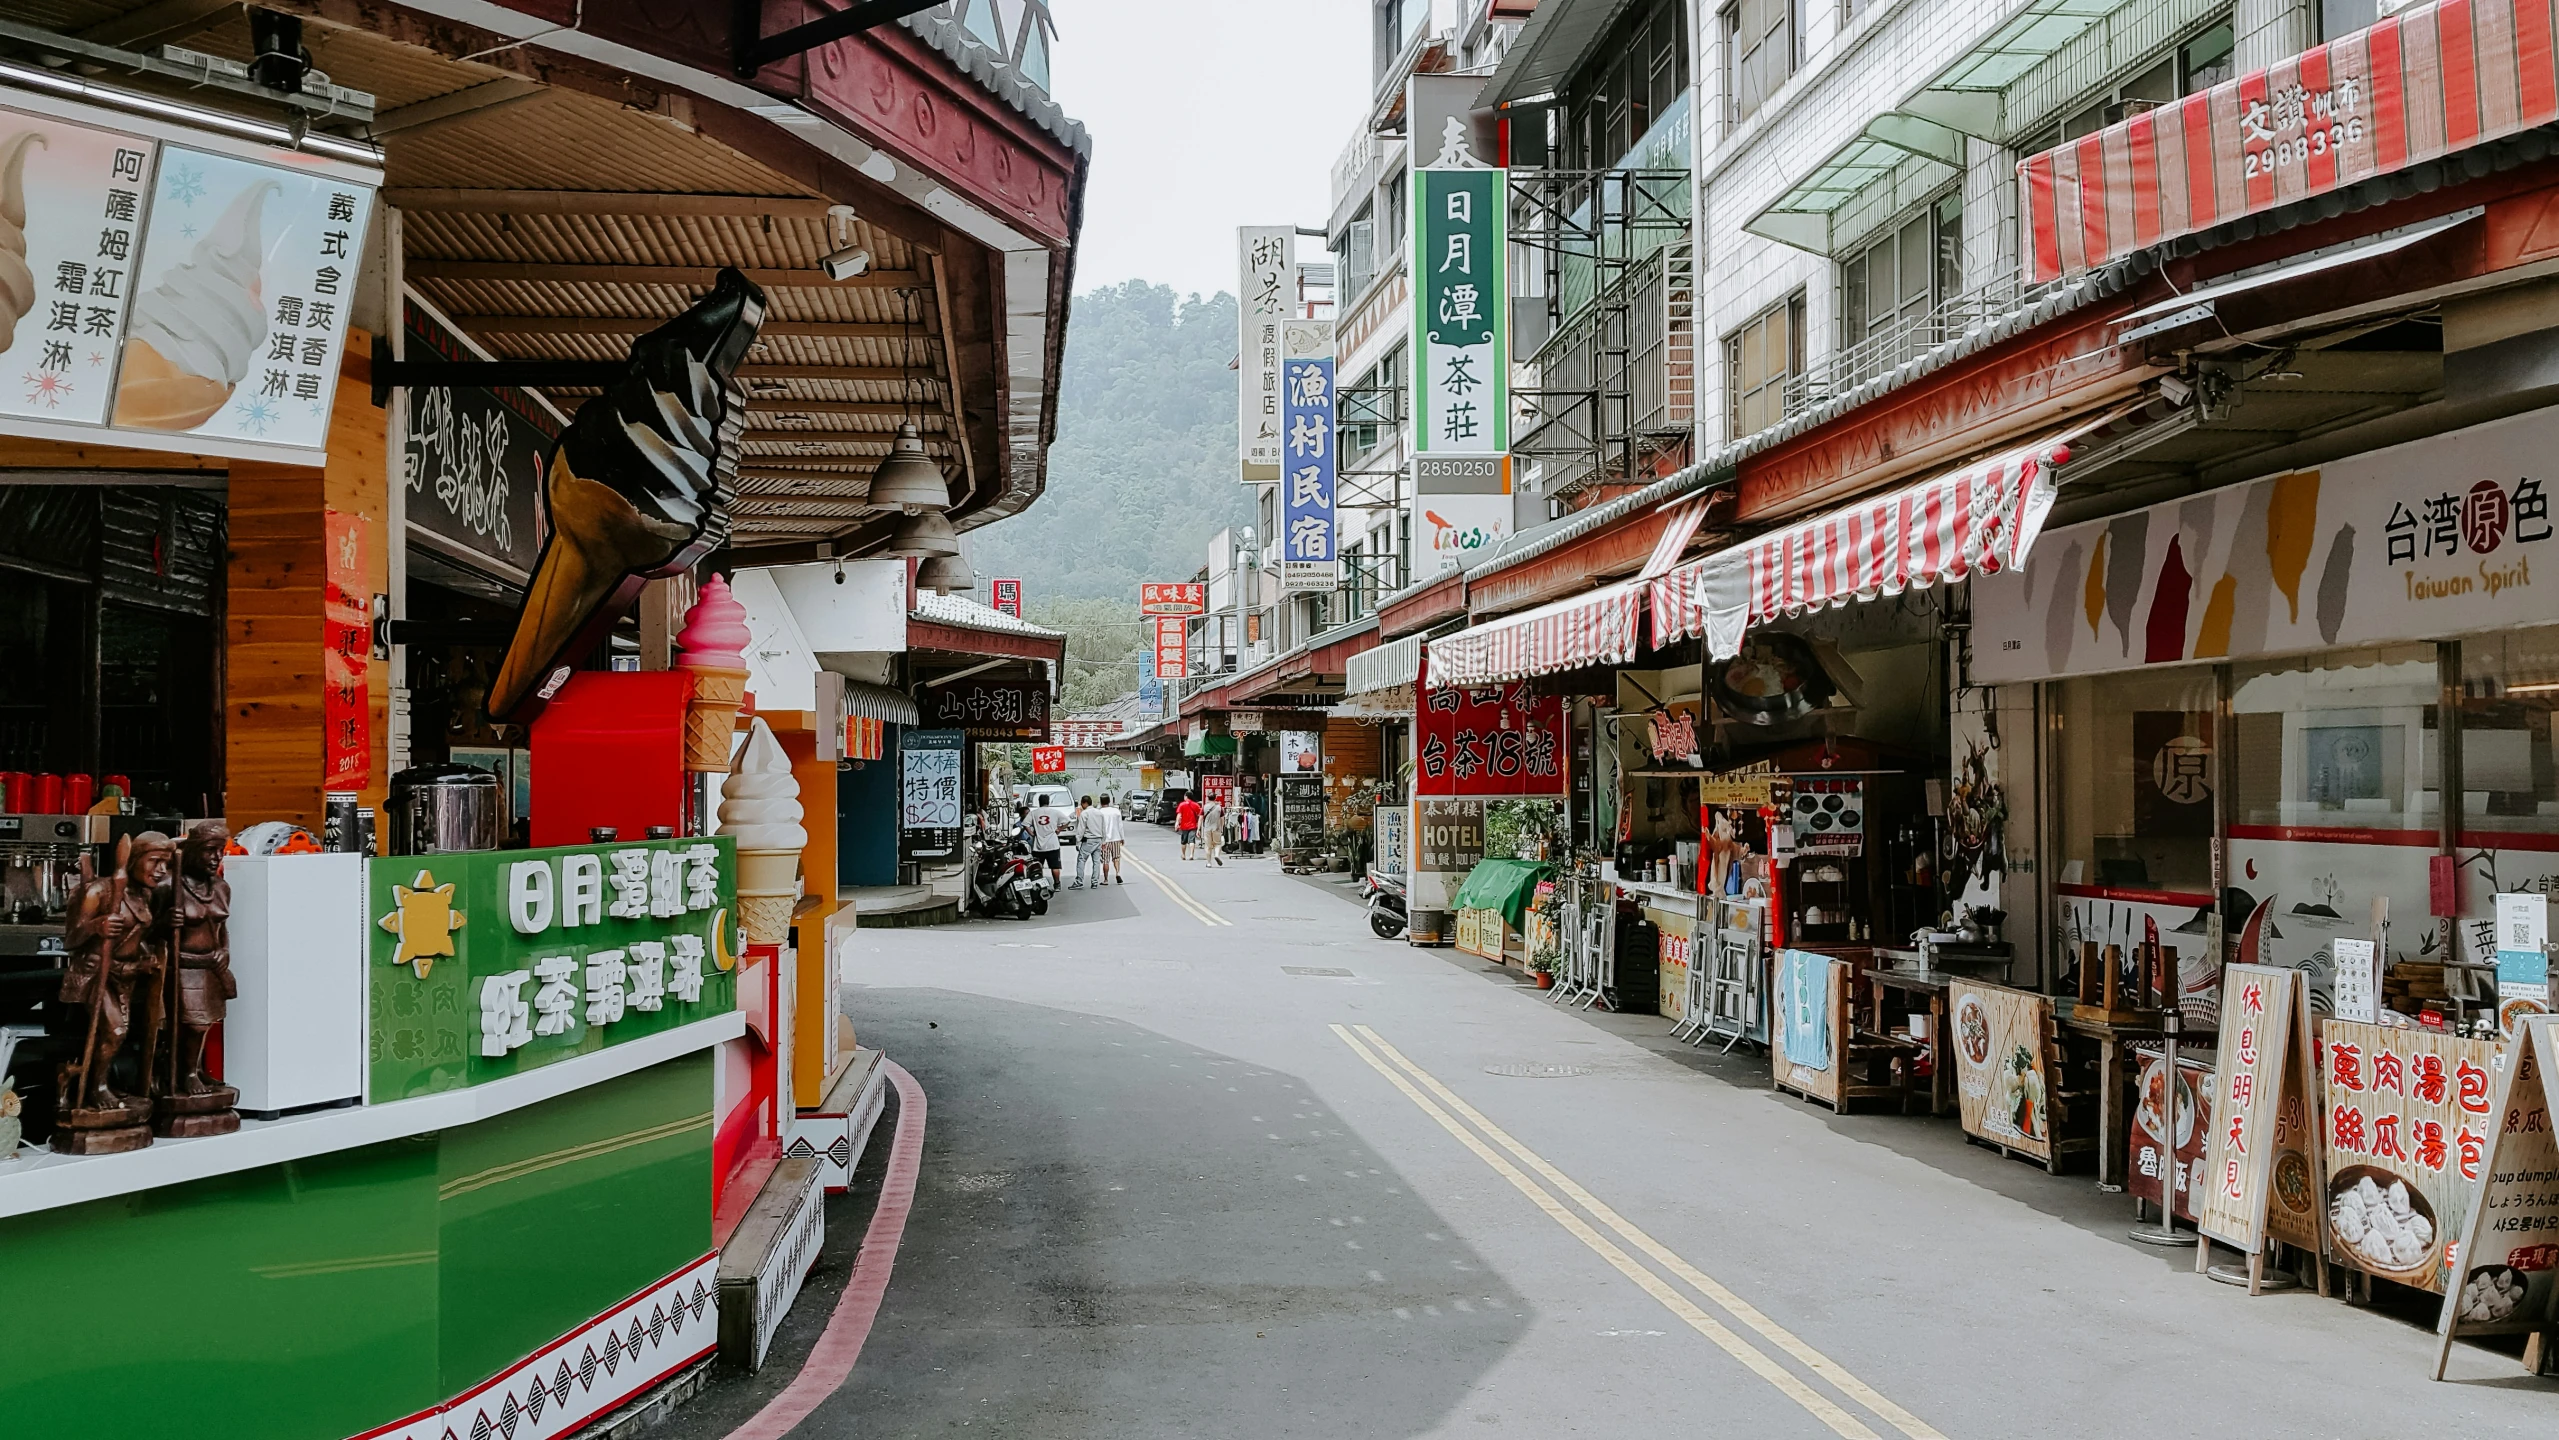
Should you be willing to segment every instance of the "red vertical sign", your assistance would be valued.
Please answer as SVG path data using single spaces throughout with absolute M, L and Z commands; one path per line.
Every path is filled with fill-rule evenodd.
M 1158 678 L 1179 677 L 1187 673 L 1186 619 L 1175 616 L 1164 616 L 1155 618 L 1155 667 Z
M 1417 714 L 1414 793 L 1429 796 L 1560 796 L 1566 792 L 1560 698 L 1534 695 L 1524 683 L 1428 690 L 1421 696 Z
M 324 516 L 324 653 L 323 658 L 324 790 L 360 790 L 369 782 L 371 742 L 367 669 L 371 652 L 370 592 L 364 563 L 364 517 L 330 510 Z
M 1022 581 L 1017 578 L 998 578 L 991 581 L 993 608 L 1019 620 L 1023 613 Z

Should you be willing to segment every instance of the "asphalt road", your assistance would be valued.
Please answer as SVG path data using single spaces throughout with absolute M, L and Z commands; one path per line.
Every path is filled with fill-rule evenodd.
M 2449 1383 L 2433 1384 L 2430 1320 L 2295 1293 L 2254 1298 L 2191 1273 L 2191 1252 L 2155 1253 L 2128 1242 L 2129 1202 L 1966 1144 L 1951 1120 L 1830 1114 L 1771 1091 L 1764 1057 L 1706 1057 L 1665 1039 L 1666 1021 L 1569 1013 L 1466 956 L 1375 940 L 1343 887 L 1281 875 L 1269 860 L 1183 863 L 1169 833 L 1139 825 L 1127 886 L 1065 895 L 1043 920 L 863 933 L 844 1003 L 859 1036 L 911 1069 L 930 1099 L 923 1174 L 890 1288 L 856 1370 L 795 1436 L 1253 1437 L 1554 1436 L 1948 1437 L 2234 1435 L 2292 1437 L 2548 1434 L 2559 1417 L 2559 1381 L 2527 1379 L 2509 1355 L 2457 1347 Z M 860 1185 L 833 1213 L 828 1261 L 764 1375 L 678 1413 L 669 1434 L 717 1436 L 782 1383 L 831 1303 L 867 1212 Z

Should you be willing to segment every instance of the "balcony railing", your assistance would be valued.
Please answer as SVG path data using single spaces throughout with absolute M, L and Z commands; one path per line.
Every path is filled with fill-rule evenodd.
M 2062 286 L 2056 283 L 2027 284 L 2011 269 L 1978 288 L 1944 299 L 1935 308 L 1876 331 L 1853 345 L 1838 347 L 1810 364 L 1805 373 L 1789 378 L 1784 387 L 1784 419 L 1833 402 L 1924 358 L 1934 350 L 1990 328 L 2047 298 Z

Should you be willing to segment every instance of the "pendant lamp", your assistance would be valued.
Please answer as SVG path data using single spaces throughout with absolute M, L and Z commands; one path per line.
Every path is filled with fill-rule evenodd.
M 936 509 L 905 515 L 897 524 L 885 549 L 886 554 L 905 556 L 934 557 L 957 557 L 960 552 L 958 536 L 946 515 Z
M 975 586 L 973 569 L 958 555 L 937 555 L 924 560 L 918 569 L 916 581 L 918 588 L 946 594 L 958 594 L 973 590 Z
M 951 502 L 947 479 L 924 451 L 918 427 L 909 422 L 898 429 L 891 454 L 883 460 L 872 476 L 868 500 L 875 508 L 900 510 L 910 515 L 947 510 Z

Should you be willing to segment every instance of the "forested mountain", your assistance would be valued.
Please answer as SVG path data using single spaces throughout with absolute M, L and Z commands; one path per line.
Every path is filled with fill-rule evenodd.
M 1050 452 L 1046 494 L 1026 512 L 969 534 L 970 557 L 982 583 L 975 597 L 987 601 L 986 578 L 1020 576 L 1033 607 L 1045 600 L 1091 598 L 1124 601 L 1132 619 L 1141 580 L 1187 579 L 1199 569 L 1216 530 L 1250 522 L 1252 492 L 1238 483 L 1236 451 L 1236 301 L 1228 294 L 1184 300 L 1169 288 L 1133 281 L 1075 297 L 1067 330 L 1056 441 Z

